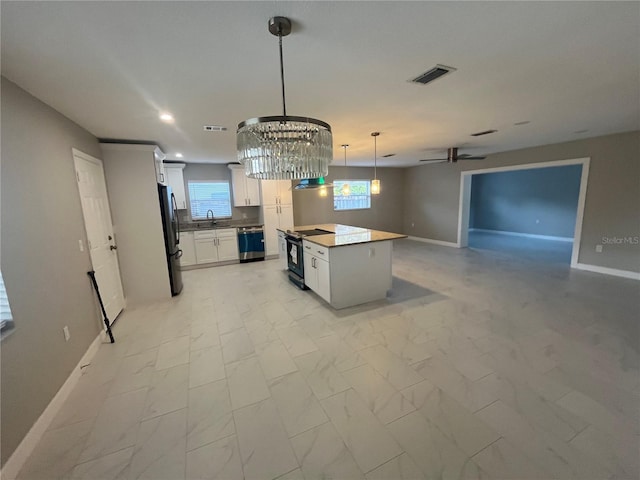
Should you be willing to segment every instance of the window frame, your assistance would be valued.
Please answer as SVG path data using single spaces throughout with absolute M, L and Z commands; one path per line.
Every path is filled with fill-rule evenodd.
M 9 302 L 4 281 L 2 276 L 2 272 L 0 272 L 0 338 L 2 340 L 15 331 L 15 325 L 13 316 Z
M 333 210 L 337 212 L 340 211 L 363 210 L 371 209 L 371 181 L 368 179 L 337 179 L 333 180 L 333 190 L 334 197 L 333 202 Z M 356 196 L 353 193 L 347 197 L 343 197 L 342 195 L 336 195 L 336 191 L 340 192 L 341 185 L 346 182 L 352 185 L 355 183 L 361 183 L 366 185 L 366 195 L 356 195 L 359 197 L 366 197 L 368 206 L 364 207 L 342 208 L 336 208 L 336 201 L 340 199 L 347 200 Z
M 227 191 L 227 196 L 226 200 L 229 208 L 229 215 L 216 215 L 216 211 L 212 208 L 210 209 L 214 211 L 214 219 L 228 219 L 232 218 L 233 212 L 233 204 L 231 198 L 231 184 L 228 180 L 218 179 L 211 179 L 207 180 L 189 180 L 187 183 L 187 191 L 189 198 L 189 208 L 190 216 L 192 221 L 206 220 L 206 214 L 203 216 L 195 216 L 194 207 L 193 209 L 194 202 L 192 198 L 192 190 L 191 186 L 197 184 L 219 184 L 226 185 Z M 197 203 L 199 200 L 195 199 Z

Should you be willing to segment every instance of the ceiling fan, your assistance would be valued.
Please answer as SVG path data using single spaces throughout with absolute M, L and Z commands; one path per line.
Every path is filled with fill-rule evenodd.
M 483 156 L 473 156 L 468 154 L 464 154 L 458 155 L 458 148 L 453 147 L 447 149 L 447 158 L 435 159 L 422 159 L 418 162 L 431 163 L 443 163 L 441 162 L 454 163 L 460 160 L 481 160 L 487 158 Z

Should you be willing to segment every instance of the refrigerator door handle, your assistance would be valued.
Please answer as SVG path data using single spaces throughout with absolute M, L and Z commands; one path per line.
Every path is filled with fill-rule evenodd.
M 172 192 L 171 195 L 171 200 L 175 225 L 175 233 L 174 231 L 175 238 L 175 244 L 179 246 L 180 228 L 180 227 L 178 215 L 178 211 L 177 202 L 174 194 Z

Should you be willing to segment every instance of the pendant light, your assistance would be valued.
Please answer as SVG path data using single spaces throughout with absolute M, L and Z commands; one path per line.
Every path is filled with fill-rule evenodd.
M 381 189 L 380 180 L 377 179 L 377 138 L 380 134 L 380 132 L 372 132 L 371 134 L 374 138 L 374 178 L 371 182 L 371 194 L 376 195 L 380 194 Z
M 276 16 L 270 19 L 268 24 L 269 32 L 279 38 L 280 70 L 282 93 L 283 115 L 252 118 L 239 124 L 237 130 L 237 151 L 238 161 L 245 166 L 245 172 L 248 177 L 265 180 L 318 178 L 328 175 L 328 166 L 333 157 L 331 126 L 323 121 L 303 116 L 288 116 L 286 108 L 283 58 L 282 49 L 282 37 L 289 35 L 291 31 L 291 22 L 288 18 Z
M 349 196 L 351 192 L 349 183 L 345 182 L 341 188 L 341 192 L 343 196 Z M 343 147 L 344 151 L 345 177 L 346 176 L 348 172 L 347 167 L 347 157 L 346 153 L 347 149 L 350 146 L 347 144 L 342 144 L 341 147 Z

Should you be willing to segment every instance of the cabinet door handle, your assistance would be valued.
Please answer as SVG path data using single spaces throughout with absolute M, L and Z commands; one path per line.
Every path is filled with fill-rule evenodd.
M 324 255 L 324 252 L 319 250 L 317 250 L 317 254 L 318 253 L 322 255 Z

